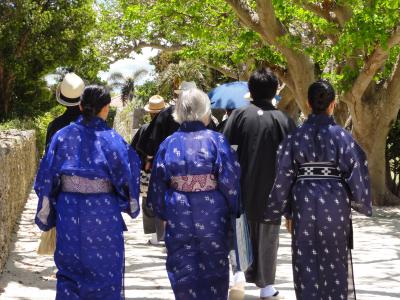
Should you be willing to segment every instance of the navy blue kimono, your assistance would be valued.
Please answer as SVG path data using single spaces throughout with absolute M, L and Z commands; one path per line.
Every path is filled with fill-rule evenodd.
M 240 209 L 238 202 L 240 183 L 240 169 L 235 153 L 222 134 L 209 130 L 200 122 L 184 122 L 179 130 L 166 139 L 160 146 L 154 162 L 150 182 L 148 201 L 157 216 L 163 220 L 167 221 L 165 241 L 168 252 L 166 266 L 168 274 L 176 299 L 202 299 L 227 300 L 229 280 L 229 268 L 228 255 L 230 247 L 231 219 L 236 217 Z
M 332 117 L 325 115 L 310 115 L 307 121 L 283 141 L 279 149 L 277 167 L 277 176 L 272 190 L 270 194 L 265 215 L 265 221 L 278 221 L 282 215 L 293 219 L 292 259 L 295 289 L 297 299 L 306 300 L 323 300 L 356 299 L 353 284 L 351 257 L 351 208 L 368 216 L 372 215 L 370 186 L 366 156 L 361 148 L 353 139 L 350 133 L 336 125 Z
M 35 183 L 35 188 L 39 201 L 35 221 L 41 230 L 47 231 L 56 225 L 57 235 L 56 247 L 54 258 L 57 268 L 57 300 L 84 299 L 99 299 L 118 300 L 123 299 L 124 246 L 123 233 L 126 229 L 121 212 L 126 212 L 134 219 L 139 213 L 139 185 L 140 161 L 135 151 L 114 130 L 110 129 L 102 119 L 96 117 L 86 124 L 80 116 L 77 121 L 57 132 L 54 136 L 41 162 Z

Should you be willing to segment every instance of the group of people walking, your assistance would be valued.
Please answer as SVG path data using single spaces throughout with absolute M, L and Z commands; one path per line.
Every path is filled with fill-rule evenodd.
M 143 213 L 155 225 L 144 233 L 154 233 L 153 243 L 164 239 L 167 253 L 166 269 L 176 299 L 228 300 L 230 265 L 234 280 L 232 290 L 243 288 L 246 281 L 260 287 L 260 300 L 283 299 L 274 287 L 281 218 L 285 215 L 287 227 L 292 235 L 292 249 L 294 284 L 297 300 L 355 299 L 351 259 L 351 208 L 371 216 L 371 196 L 365 154 L 348 132 L 335 124 L 332 116 L 335 104 L 335 92 L 327 81 L 320 80 L 310 86 L 308 96 L 312 113 L 299 129 L 286 114 L 276 109 L 271 102 L 277 92 L 278 80 L 270 70 L 260 69 L 251 74 L 248 85 L 252 101 L 248 106 L 234 110 L 224 124 L 218 127 L 213 120 L 208 96 L 191 82 L 183 83 L 174 102 L 167 107 L 160 96 L 152 97 L 146 109 L 151 115 L 151 122 L 139 130 L 131 145 L 105 124 L 111 100 L 109 92 L 102 86 L 85 86 L 76 74 L 68 74 L 60 85 L 57 95 L 60 103 L 72 107 L 49 127 L 49 143 L 40 165 L 35 184 L 39 200 L 35 222 L 44 232 L 56 226 L 57 240 L 54 258 L 57 268 L 57 299 L 124 299 L 124 250 L 123 231 L 127 229 L 120 212 L 135 218 L 139 213 L 140 176 L 148 189 L 142 189 Z M 247 216 L 253 261 L 244 274 L 231 259 L 235 232 L 234 222 L 243 213 Z M 77 106 L 82 114 L 75 120 L 68 119 Z

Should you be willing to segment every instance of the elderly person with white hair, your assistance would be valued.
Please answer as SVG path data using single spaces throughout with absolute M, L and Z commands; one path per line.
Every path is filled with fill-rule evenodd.
M 160 146 L 154 161 L 149 190 L 148 203 L 158 217 L 167 222 L 165 241 L 168 252 L 166 266 L 168 274 L 176 299 L 200 299 L 227 300 L 229 277 L 229 267 L 228 256 L 232 229 L 230 220 L 238 215 L 240 208 L 238 199 L 240 192 L 240 168 L 235 154 L 222 134 L 206 129 L 206 125 L 210 122 L 211 111 L 209 97 L 199 89 L 191 89 L 181 93 L 176 105 L 174 117 L 180 125 L 179 130 L 167 138 Z

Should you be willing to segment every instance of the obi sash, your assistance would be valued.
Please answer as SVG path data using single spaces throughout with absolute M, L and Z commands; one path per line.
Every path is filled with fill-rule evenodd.
M 309 162 L 300 165 L 297 174 L 297 180 L 313 180 L 328 179 L 332 179 L 341 180 L 342 178 L 341 173 L 336 164 L 329 162 Z
M 200 175 L 194 175 L 176 176 L 172 176 L 170 180 L 170 187 L 178 191 L 185 192 L 200 192 L 211 191 L 217 189 L 217 182 L 213 174 L 204 174 Z
M 61 175 L 61 192 L 76 193 L 88 194 L 107 193 L 111 193 L 114 191 L 113 186 L 110 180 L 106 179 L 91 179 L 83 177 L 77 176 L 73 176 Z

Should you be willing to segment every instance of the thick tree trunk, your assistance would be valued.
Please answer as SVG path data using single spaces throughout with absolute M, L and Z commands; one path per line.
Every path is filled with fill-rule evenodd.
M 370 95 L 368 101 L 360 101 L 354 106 L 350 107 L 353 123 L 353 136 L 366 152 L 368 160 L 372 191 L 373 204 L 379 206 L 392 205 L 396 205 L 400 204 L 400 199 L 388 189 L 386 158 L 386 145 L 387 137 L 394 119 L 398 111 L 387 105 L 383 105 L 386 99 L 382 99 L 382 93 L 377 93 Z
M 350 115 L 349 112 L 347 105 L 344 102 L 340 101 L 336 106 L 334 115 L 335 119 L 335 120 L 340 126 L 344 127 Z
M 298 105 L 295 100 L 293 95 L 290 90 L 286 85 L 280 92 L 279 95 L 282 97 L 277 106 L 279 110 L 281 110 L 288 114 L 295 122 L 297 122 L 300 112 L 299 106 Z

